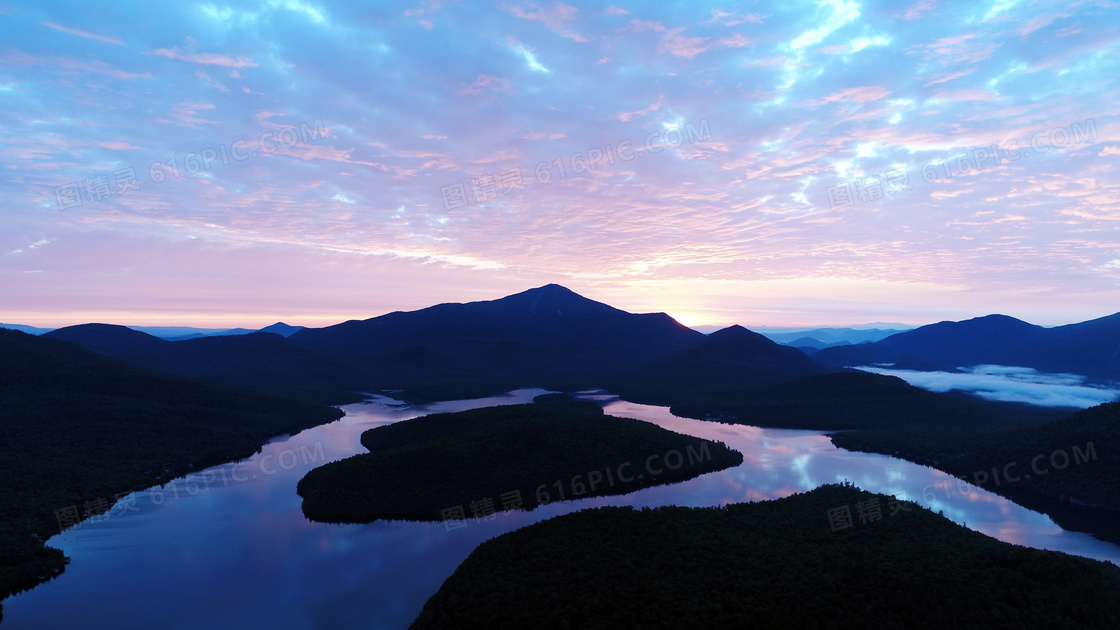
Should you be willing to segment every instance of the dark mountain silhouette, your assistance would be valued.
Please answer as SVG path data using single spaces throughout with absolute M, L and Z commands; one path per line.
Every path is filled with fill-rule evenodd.
M 169 341 L 181 341 L 213 336 L 221 336 L 244 335 L 256 332 L 266 332 L 278 334 L 287 337 L 303 328 L 302 326 L 291 326 L 282 322 L 278 322 L 269 326 L 256 330 L 244 328 L 220 329 L 149 327 L 130 327 L 134 330 L 147 333 Z
M 71 341 L 94 351 L 164 372 L 324 400 L 323 395 L 340 395 L 341 390 L 401 389 L 413 400 L 480 396 L 522 386 L 572 387 L 593 386 L 679 350 L 702 345 L 707 337 L 683 326 L 664 313 L 635 315 L 583 297 L 559 285 L 549 285 L 496 300 L 463 304 L 443 304 L 411 312 L 396 312 L 363 321 L 351 321 L 320 329 L 300 329 L 276 323 L 271 329 L 292 333 L 288 338 L 265 332 L 238 335 L 214 335 L 179 341 L 168 341 L 121 326 L 90 324 L 55 330 L 50 337 Z
M 568 391 L 593 387 L 610 387 L 638 402 L 689 406 L 719 400 L 723 410 L 739 406 L 736 392 L 752 389 L 747 408 L 760 404 L 756 389 L 797 378 L 820 376 L 841 370 L 838 366 L 885 362 L 939 368 L 985 363 L 1026 365 L 1048 371 L 1112 374 L 1120 364 L 1113 356 L 1120 341 L 1120 315 L 1050 330 L 1003 316 L 937 324 L 892 336 L 876 343 L 822 349 L 811 358 L 798 349 L 779 344 L 737 325 L 706 336 L 682 325 L 664 313 L 632 314 L 581 296 L 561 286 L 551 284 L 492 301 L 442 304 L 411 312 L 396 312 L 365 320 L 296 331 L 286 338 L 266 332 L 210 336 L 173 343 L 123 327 L 94 324 L 71 327 L 47 333 L 47 337 L 69 340 L 94 351 L 165 372 L 324 401 L 354 400 L 355 391 L 402 390 L 396 395 L 415 401 L 483 396 L 519 387 L 536 386 Z M 279 324 L 269 328 L 286 331 L 292 328 Z
M 61 328 L 42 335 L 44 338 L 57 339 L 74 343 L 99 354 L 116 357 L 134 363 L 145 365 L 156 360 L 172 351 L 172 342 L 124 326 L 96 323 L 92 323 Z
M 396 312 L 363 321 L 351 321 L 324 328 L 303 330 L 292 335 L 292 340 L 302 345 L 338 354 L 364 357 L 422 344 L 434 349 L 460 347 L 477 340 L 490 344 L 512 343 L 581 355 L 596 356 L 612 360 L 617 352 L 631 353 L 638 361 L 702 343 L 704 335 L 681 325 L 664 313 L 635 315 L 583 297 L 559 285 L 551 284 L 492 301 L 442 304 L 412 312 Z
M 305 328 L 302 326 L 292 326 L 282 322 L 278 322 L 269 326 L 262 328 L 256 332 L 262 332 L 278 334 L 284 337 L 288 337 L 297 332 Z
M 652 361 L 613 382 L 613 386 L 622 396 L 647 403 L 674 404 L 686 392 L 690 400 L 705 394 L 778 383 L 799 377 L 823 374 L 837 370 L 814 361 L 798 349 L 781 345 L 738 324 L 709 334 L 700 345 L 675 352 L 663 358 Z
M 602 385 L 604 380 L 676 351 L 701 345 L 707 337 L 682 325 L 664 313 L 632 314 L 586 298 L 561 286 L 551 284 L 496 300 L 459 304 L 443 304 L 411 312 L 396 312 L 363 321 L 351 321 L 321 329 L 303 329 L 288 339 L 308 349 L 363 363 L 378 382 L 394 387 L 437 396 L 437 388 L 459 386 L 489 390 L 521 386 L 545 386 L 559 388 Z
M 1045 372 L 1067 372 L 1083 375 L 1097 381 L 1120 380 L 1120 312 L 1113 315 L 1085 322 L 1046 329 L 1005 315 L 993 315 L 957 322 L 941 322 L 891 336 L 878 342 L 822 349 L 814 355 L 814 359 L 834 365 L 854 366 L 878 363 L 894 363 L 897 367 L 924 369 L 950 369 L 981 364 L 998 364 L 1030 367 Z
M 784 347 L 737 325 L 706 336 L 682 325 L 664 313 L 632 314 L 581 296 L 554 283 L 496 300 L 459 304 L 443 304 L 411 312 L 396 312 L 362 321 L 351 321 L 328 327 L 295 331 L 286 339 L 276 334 L 214 335 L 180 341 L 168 341 L 124 327 L 95 324 L 70 327 L 49 333 L 50 337 L 74 342 L 91 350 L 165 372 L 226 383 L 303 395 L 351 390 L 395 389 L 414 400 L 480 396 L 518 387 L 539 386 L 568 390 L 620 382 L 653 392 L 665 388 L 698 390 L 723 389 L 763 384 L 831 371 L 794 348 Z M 279 323 L 270 328 L 287 332 L 293 328 Z
M 1001 405 L 964 396 L 934 393 L 911 385 L 899 378 L 852 370 L 797 378 L 774 384 L 693 392 L 686 389 L 671 389 L 661 393 L 655 403 L 668 404 L 675 415 L 730 423 L 769 427 L 818 430 L 885 429 L 916 430 L 926 428 L 999 427 L 1021 426 L 1053 419 L 1053 413 L 1034 413 L 1031 409 L 1009 405 Z
M 322 401 L 338 402 L 355 398 L 348 390 L 360 388 L 363 383 L 359 369 L 345 360 L 320 354 L 290 343 L 279 335 L 269 333 L 211 336 L 181 341 L 168 341 L 122 326 L 99 324 L 87 324 L 59 329 L 48 333 L 42 337 L 73 342 L 91 351 L 162 372 L 256 389 L 262 391 Z

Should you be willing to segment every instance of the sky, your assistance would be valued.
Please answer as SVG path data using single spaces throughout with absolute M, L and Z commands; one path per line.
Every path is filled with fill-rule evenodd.
M 919 324 L 1002 312 L 1043 326 L 1070 323 L 1120 312 L 1120 6 L 1115 2 L 946 1 L 862 2 L 844 0 L 735 3 L 392 2 L 356 3 L 304 0 L 150 3 L 0 2 L 0 322 L 51 327 L 95 321 L 132 325 L 263 326 L 278 321 L 315 327 L 440 303 L 493 299 L 553 282 L 628 311 L 666 311 L 687 325 L 812 326 L 883 322 Z

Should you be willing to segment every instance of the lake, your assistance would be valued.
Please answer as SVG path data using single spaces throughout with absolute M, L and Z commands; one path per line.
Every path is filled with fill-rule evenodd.
M 743 465 L 673 485 L 643 489 L 626 495 L 554 503 L 529 512 L 502 513 L 485 520 L 440 523 L 378 522 L 366 525 L 327 525 L 310 522 L 302 516 L 296 484 L 309 469 L 364 451 L 358 438 L 367 429 L 431 413 L 528 402 L 545 390 L 520 390 L 504 396 L 410 407 L 384 397 L 344 407 L 346 418 L 271 442 L 251 459 L 218 466 L 160 488 L 133 493 L 97 522 L 88 521 L 49 540 L 73 560 L 61 577 L 4 601 L 3 630 L 52 627 L 179 628 L 405 628 L 415 619 L 425 602 L 479 543 L 498 535 L 562 513 L 601 505 L 663 506 L 710 506 L 783 497 L 827 483 L 848 480 L 862 488 L 918 502 L 976 530 L 1008 542 L 1120 563 L 1120 548 L 1082 533 L 1061 530 L 1051 519 L 991 493 L 967 486 L 942 472 L 891 457 L 840 450 L 819 432 L 767 429 L 678 418 L 664 408 L 630 403 L 600 392 L 586 392 L 583 397 L 599 401 L 609 414 L 646 420 L 675 431 L 724 442 L 744 454 Z M 876 522 L 862 523 L 854 517 L 852 527 L 876 527 Z M 892 518 L 884 505 L 882 519 Z

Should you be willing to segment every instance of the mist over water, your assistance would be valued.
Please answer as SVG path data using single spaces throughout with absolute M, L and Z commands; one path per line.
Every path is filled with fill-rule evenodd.
M 1067 373 L 1051 374 L 1024 367 L 992 365 L 980 365 L 967 368 L 959 368 L 959 372 L 906 370 L 874 366 L 862 366 L 855 368 L 867 372 L 898 377 L 917 387 L 940 393 L 956 390 L 967 392 L 988 400 L 1003 402 L 1019 402 L 1048 407 L 1065 407 L 1086 408 L 1101 404 L 1120 400 L 1120 389 L 1085 384 L 1085 377 Z

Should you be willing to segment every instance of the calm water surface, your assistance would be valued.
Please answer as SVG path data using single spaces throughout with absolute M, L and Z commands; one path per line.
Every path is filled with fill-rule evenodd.
M 358 439 L 364 430 L 430 413 L 527 402 L 544 390 L 521 390 L 499 397 L 409 407 L 383 397 L 346 407 L 346 418 L 271 443 L 250 460 L 214 467 L 195 477 L 131 495 L 100 522 L 86 522 L 49 540 L 73 560 L 62 577 L 4 601 L 2 630 L 74 627 L 151 628 L 405 628 L 413 621 L 428 598 L 478 544 L 494 536 L 560 514 L 600 505 L 658 506 L 663 505 L 706 506 L 777 498 L 845 479 L 865 489 L 916 501 L 974 529 L 1004 541 L 1120 563 L 1120 547 L 1059 528 L 1048 518 L 986 491 L 961 486 L 945 473 L 886 456 L 840 450 L 821 433 L 718 424 L 675 417 L 665 408 L 628 403 L 610 395 L 587 395 L 603 403 L 607 413 L 650 421 L 670 430 L 724 442 L 745 455 L 741 466 L 670 486 L 643 489 L 627 495 L 554 503 L 528 513 L 499 514 L 488 521 L 469 520 L 452 530 L 444 523 L 378 522 L 366 525 L 325 525 L 307 521 L 302 514 L 295 484 L 311 468 L 364 451 Z

